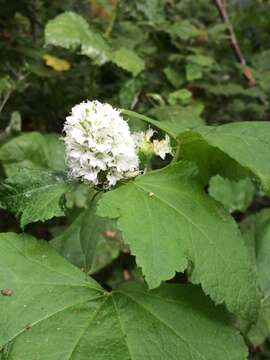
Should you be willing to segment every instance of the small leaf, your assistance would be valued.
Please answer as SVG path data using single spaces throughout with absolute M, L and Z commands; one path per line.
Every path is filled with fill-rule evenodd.
M 64 209 L 61 200 L 65 192 L 68 191 L 69 185 L 66 183 L 62 173 L 33 170 L 32 171 L 24 169 L 20 171 L 15 175 L 5 180 L 0 186 L 0 201 L 2 206 L 16 215 L 16 217 L 20 218 L 20 223 L 22 227 L 32 222 L 48 220 L 55 216 L 60 216 L 64 215 Z
M 142 286 L 134 284 L 127 284 L 110 293 L 106 293 L 98 284 L 63 259 L 44 241 L 38 241 L 30 236 L 9 233 L 0 235 L 0 275 L 2 286 L 14 289 L 14 296 L 6 297 L 0 295 L 0 348 L 4 348 L 6 360 L 25 360 L 34 359 L 38 353 L 39 360 L 53 360 L 77 358 L 81 360 L 88 360 L 90 355 L 92 360 L 136 360 L 149 358 L 149 354 L 154 354 L 155 360 L 173 359 L 242 360 L 247 358 L 247 349 L 238 331 L 230 325 L 228 317 L 222 308 L 217 308 L 204 296 L 199 288 L 194 286 L 164 285 L 160 289 L 149 292 Z
M 120 67 L 132 73 L 134 75 L 132 76 L 137 76 L 140 72 L 144 70 L 145 67 L 144 62 L 135 52 L 126 48 L 120 48 L 120 49 L 113 51 L 110 55 L 110 60 Z
M 109 46 L 100 34 L 91 30 L 85 19 L 79 15 L 73 12 L 66 12 L 59 15 L 55 18 L 47 23 L 45 30 L 45 40 L 47 45 L 53 45 L 62 47 L 67 49 L 76 50 L 80 45 L 81 49 L 81 53 L 102 64 L 108 60 L 107 55 L 107 51 L 109 50 Z
M 197 37 L 201 34 L 200 30 L 195 27 L 191 22 L 187 20 L 184 20 L 179 22 L 179 21 L 174 23 L 173 25 L 167 26 L 163 29 L 168 32 L 174 37 L 179 38 L 184 41 Z
M 51 55 L 47 54 L 43 55 L 43 57 L 45 61 L 45 64 L 50 67 L 59 72 L 66 71 L 70 70 L 71 66 L 71 64 L 67 61 Z
M 149 22 L 154 24 L 157 23 L 164 21 L 165 15 L 164 2 L 160 0 L 150 0 L 146 1 L 137 1 L 136 4 L 137 9 L 144 15 Z
M 186 75 L 187 81 L 192 81 L 200 79 L 203 77 L 202 69 L 200 65 L 195 64 L 191 63 L 188 63 L 186 66 Z
M 185 89 L 181 89 L 173 92 L 169 94 L 168 101 L 170 105 L 176 105 L 179 101 L 179 103 L 184 105 L 189 104 L 192 98 L 192 94 L 189 90 Z
M 200 66 L 203 67 L 211 67 L 213 65 L 214 61 L 215 60 L 211 57 L 200 54 L 195 54 L 197 55 L 188 55 L 187 57 L 187 61 Z
M 173 67 L 169 66 L 164 69 L 164 72 L 167 79 L 175 88 L 179 88 L 183 86 L 185 81 L 184 77 L 179 70 L 175 70 Z
M 238 210 L 244 212 L 252 202 L 253 198 L 255 194 L 255 187 L 250 179 L 251 178 L 245 178 L 238 181 L 231 181 L 218 175 L 211 178 L 209 186 L 209 194 L 218 201 L 222 203 L 226 209 L 227 209 L 231 212 Z
M 196 176 L 196 169 L 191 163 L 181 162 L 163 169 L 152 172 L 140 177 L 117 189 L 104 194 L 98 205 L 98 214 L 102 216 L 117 219 L 118 229 L 122 231 L 123 238 L 130 246 L 132 254 L 136 256 L 137 263 L 142 269 L 150 288 L 158 287 L 162 281 L 172 278 L 176 271 L 182 272 L 189 267 L 191 271 L 191 280 L 195 283 L 201 283 L 204 290 L 217 303 L 225 302 L 229 310 L 238 314 L 242 317 L 255 318 L 259 303 L 256 280 L 248 253 L 236 224 L 223 208 L 206 194 Z

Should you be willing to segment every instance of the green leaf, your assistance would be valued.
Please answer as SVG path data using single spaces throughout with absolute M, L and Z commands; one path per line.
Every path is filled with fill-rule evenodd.
M 214 61 L 215 60 L 211 57 L 200 54 L 195 54 L 197 55 L 188 55 L 187 57 L 187 61 L 200 66 L 205 67 L 211 67 L 213 65 Z
M 66 206 L 69 209 L 77 208 L 81 208 L 86 209 L 88 206 L 89 200 L 90 202 L 96 192 L 96 190 L 88 184 L 81 182 L 75 182 L 70 190 L 70 191 L 65 194 Z
M 203 85 L 200 84 L 200 87 L 215 95 L 215 96 L 236 97 L 250 97 L 255 99 L 259 99 L 259 98 L 264 96 L 264 93 L 258 88 L 257 87 L 253 88 L 247 88 L 239 84 L 234 83 L 230 82 L 229 83 L 225 82 L 223 83 L 218 83 L 213 85 L 207 84 L 207 86 Z
M 248 170 L 242 167 L 239 163 L 217 148 L 209 145 L 196 131 L 201 128 L 196 128 L 194 130 L 180 134 L 178 138 L 180 145 L 180 158 L 190 161 L 195 162 L 199 170 L 199 175 L 202 182 L 205 186 L 207 186 L 211 177 L 218 174 L 231 180 L 238 181 L 241 179 L 253 176 Z
M 174 106 L 163 106 L 161 107 L 157 107 L 152 110 L 151 115 L 155 117 L 160 121 L 162 121 L 162 125 L 166 124 L 169 129 L 170 124 L 173 128 L 175 125 L 174 136 L 177 137 L 177 134 L 181 134 L 181 132 L 204 125 L 204 121 L 198 114 L 193 106 L 188 107 Z
M 159 107 L 152 111 L 152 115 L 157 117 L 160 121 L 155 120 L 151 118 L 137 113 L 132 111 L 126 110 L 122 110 L 123 114 L 131 118 L 135 118 L 152 125 L 168 133 L 171 137 L 175 139 L 182 134 L 185 130 L 193 128 L 202 125 L 203 121 L 197 113 L 190 108 L 188 109 L 182 108 L 178 106 L 165 106 L 163 107 Z
M 257 272 L 259 281 L 260 288 L 262 292 L 262 300 L 261 307 L 257 323 L 251 327 L 248 333 L 248 337 L 255 346 L 259 345 L 270 335 L 270 275 L 269 271 L 270 253 L 270 209 L 264 209 L 258 213 L 247 218 L 241 223 L 241 228 L 248 247 L 250 251 L 250 254 Z
M 79 15 L 73 12 L 66 12 L 59 15 L 55 18 L 47 23 L 45 30 L 45 40 L 47 45 L 53 45 L 62 47 L 67 49 L 76 50 L 80 45 L 81 49 L 81 53 L 102 64 L 108 60 L 107 55 L 107 51 L 110 49 L 109 46 L 100 34 L 91 30 L 85 19 Z
M 15 175 L 20 168 L 37 169 L 44 169 L 48 168 L 48 161 L 46 141 L 44 137 L 40 133 L 36 132 L 31 132 L 22 134 L 10 140 L 3 145 L 0 149 L 0 160 L 2 163 L 6 173 L 9 176 Z
M 209 185 L 209 194 L 215 199 L 224 205 L 225 208 L 232 212 L 236 210 L 240 211 L 244 211 L 249 207 L 252 202 L 253 198 L 255 194 L 255 187 L 252 182 L 250 178 L 245 178 L 238 181 L 231 181 L 218 175 L 211 178 Z
M 259 313 L 257 322 L 253 325 L 251 327 L 248 332 L 247 337 L 251 343 L 255 346 L 259 346 L 260 345 L 269 337 L 270 331 L 270 298 L 268 297 L 262 300 L 261 308 Z
M 260 286 L 266 296 L 270 295 L 270 275 L 269 270 L 270 248 L 270 209 L 265 209 L 260 212 L 254 215 L 250 216 L 241 223 L 241 227 L 245 237 L 246 242 L 253 255 L 258 273 Z
M 27 132 L 13 138 L 0 147 L 0 160 L 6 172 L 7 176 L 13 176 L 21 169 L 35 169 L 44 170 L 48 169 L 57 170 L 65 170 L 66 167 L 65 162 L 64 144 L 60 140 L 58 134 L 47 134 L 43 135 L 37 132 Z
M 137 98 L 142 89 L 143 84 L 142 83 L 138 78 L 131 78 L 123 84 L 119 93 L 120 106 L 124 107 L 131 108 L 136 101 Z
M 46 144 L 46 148 L 48 156 L 48 168 L 54 170 L 58 171 L 62 171 L 66 170 L 65 151 L 64 146 L 64 142 L 59 139 L 59 134 L 49 133 L 51 134 L 45 134 L 44 136 Z
M 172 25 L 167 26 L 163 29 L 166 31 L 172 36 L 178 38 L 179 38 L 184 41 L 186 41 L 193 38 L 197 37 L 202 33 L 188 20 L 185 20 L 176 22 Z
M 191 81 L 201 79 L 203 77 L 202 68 L 200 65 L 192 63 L 188 63 L 186 66 L 186 75 L 187 81 Z
M 0 186 L 0 201 L 2 206 L 16 215 L 16 217 L 20 218 L 20 223 L 22 227 L 32 222 L 48 220 L 55 216 L 60 216 L 64 215 L 64 208 L 61 202 L 63 195 L 69 188 L 62 173 L 33 170 L 31 171 L 25 169 L 20 171 L 15 175 L 5 180 Z
M 209 145 L 219 149 L 230 157 L 238 162 L 242 166 L 246 168 L 256 175 L 261 181 L 263 188 L 266 192 L 270 192 L 270 122 L 237 122 L 215 127 L 207 126 L 195 129 Z
M 85 19 L 76 13 L 70 12 L 66 12 L 59 15 L 55 18 L 47 23 L 45 30 L 45 36 L 46 44 L 58 46 L 75 51 L 79 47 L 82 55 L 85 55 L 94 60 L 100 65 L 101 65 L 110 60 L 120 67 L 130 72 L 135 76 L 139 74 L 144 68 L 144 61 L 133 51 L 127 48 L 123 47 L 117 50 L 112 49 L 102 35 L 91 29 Z
M 121 246 L 121 234 L 117 231 L 115 221 L 108 219 L 102 218 L 96 215 L 96 200 L 92 200 L 88 209 L 79 214 L 73 222 L 58 236 L 50 242 L 53 247 L 56 248 L 59 253 L 65 257 L 72 263 L 77 266 L 84 269 L 85 272 L 92 274 L 100 270 L 112 262 L 119 254 Z
M 205 194 L 196 175 L 195 165 L 185 162 L 181 162 L 157 171 L 152 172 L 140 177 L 117 189 L 104 194 L 99 202 L 98 215 L 111 218 L 117 219 L 118 229 L 122 231 L 123 238 L 130 246 L 132 254 L 136 256 L 137 263 L 142 269 L 150 288 L 157 287 L 164 280 L 172 278 L 177 270 L 182 272 L 189 267 L 192 283 L 201 283 L 204 290 L 217 303 L 225 303 L 230 311 L 234 312 L 243 317 L 255 318 L 258 306 L 258 297 L 256 280 L 247 250 L 236 224 L 224 209 L 217 203 Z
M 182 158 L 196 162 L 201 170 L 204 174 L 203 178 L 210 179 L 208 178 L 218 173 L 225 177 L 230 172 L 236 179 L 239 172 L 241 177 L 246 177 L 249 172 L 257 176 L 260 180 L 263 186 L 263 190 L 270 193 L 270 123 L 261 121 L 259 122 L 236 122 L 218 126 L 209 126 L 197 127 L 193 130 L 185 133 L 182 126 L 177 123 L 159 122 L 140 114 L 126 110 L 122 110 L 123 114 L 140 119 L 153 125 L 168 133 L 171 137 L 176 138 L 181 142 L 181 154 Z M 236 163 L 240 165 L 238 170 Z M 218 163 L 215 159 L 218 158 Z
M 110 60 L 120 67 L 132 73 L 134 75 L 132 76 L 137 76 L 140 72 L 144 70 L 145 67 L 144 62 L 135 52 L 126 48 L 120 48 L 120 49 L 113 51 L 110 55 Z
M 56 237 L 50 241 L 50 245 L 52 246 L 63 256 L 70 262 L 75 265 L 81 268 L 84 268 L 85 262 L 85 257 L 82 250 L 80 240 L 80 234 L 83 216 L 85 212 L 81 212 L 75 219 L 65 230 L 61 231 L 61 234 Z
M 1 288 L 11 290 L 12 296 L 0 296 L 0 348 L 4 347 L 6 360 L 25 360 L 34 359 L 37 355 L 39 360 L 79 359 L 106 360 L 146 359 L 154 355 L 155 360 L 174 359 L 242 360 L 247 358 L 247 349 L 238 331 L 231 326 L 224 309 L 215 307 L 202 293 L 199 288 L 189 285 L 164 285 L 160 289 L 149 292 L 143 286 L 128 284 L 110 293 L 106 293 L 96 283 L 55 253 L 46 242 L 34 240 L 30 235 L 0 234 L 0 268 Z
M 164 69 L 164 72 L 167 79 L 175 88 L 179 88 L 184 85 L 185 80 L 183 76 L 179 70 L 175 70 L 173 67 L 169 66 Z
M 192 94 L 189 90 L 185 89 L 180 89 L 169 94 L 168 99 L 169 104 L 173 106 L 177 104 L 179 101 L 179 103 L 184 105 L 189 104 L 192 99 Z
M 161 0 L 149 0 L 145 1 L 143 0 L 139 0 L 137 1 L 136 2 L 136 6 L 139 11 L 144 14 L 144 15 L 150 22 L 155 24 L 164 21 L 165 16 L 164 5 L 165 5 L 163 1 Z
M 85 268 L 87 272 L 94 273 L 107 265 L 119 255 L 121 235 L 117 230 L 115 220 L 107 219 L 96 214 L 96 206 L 97 202 L 95 198 L 90 204 L 89 207 L 84 213 L 81 225 L 80 236 L 80 240 L 85 259 Z

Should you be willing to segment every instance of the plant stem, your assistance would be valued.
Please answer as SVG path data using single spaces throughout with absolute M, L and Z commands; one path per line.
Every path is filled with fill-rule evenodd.
M 216 6 L 223 21 L 226 26 L 228 34 L 229 34 L 231 46 L 237 60 L 243 67 L 243 74 L 250 86 L 254 86 L 256 85 L 256 81 L 249 67 L 247 67 L 246 61 L 243 54 L 239 44 L 233 27 L 228 14 L 224 0 L 214 0 Z
M 105 35 L 106 38 L 109 38 L 113 29 L 116 18 L 117 12 L 118 0 L 115 0 L 115 2 L 112 16 L 111 17 L 110 21 L 106 30 Z
M 1 113 L 9 98 L 11 94 L 11 91 L 7 92 L 7 93 L 4 98 L 0 105 L 0 113 Z
M 179 158 L 181 149 L 180 141 L 179 143 L 178 141 L 175 154 L 171 162 L 172 164 L 177 162 Z

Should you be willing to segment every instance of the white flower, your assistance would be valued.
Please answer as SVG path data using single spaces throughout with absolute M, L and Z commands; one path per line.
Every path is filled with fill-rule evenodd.
M 170 139 L 168 135 L 166 133 L 165 139 L 158 141 L 160 140 L 154 140 L 153 143 L 154 153 L 159 156 L 164 160 L 166 156 L 166 154 L 172 154 L 172 149 L 170 143 Z
M 137 152 L 141 152 L 147 154 L 155 154 L 159 156 L 163 159 L 165 159 L 167 153 L 168 154 L 172 154 L 172 149 L 170 143 L 170 139 L 168 135 L 165 136 L 165 139 L 159 140 L 154 139 L 156 140 L 151 141 L 151 139 L 155 132 L 153 129 L 149 128 L 146 132 L 137 132 L 133 134 L 132 135 L 132 136 L 134 140 L 137 151 Z
M 136 132 L 132 134 L 137 152 L 141 152 L 147 154 L 154 154 L 153 145 L 151 142 L 151 139 L 155 132 L 153 129 L 149 128 L 146 132 Z
M 108 104 L 103 104 L 97 101 L 89 101 L 78 104 L 72 108 L 71 116 L 67 116 L 64 129 L 66 135 L 64 139 L 65 143 L 67 163 L 70 169 L 70 175 L 73 177 L 95 185 L 101 185 L 106 188 L 115 185 L 119 180 L 136 176 L 139 169 L 139 159 L 135 148 L 135 144 L 130 132 L 127 122 L 122 117 L 119 111 Z

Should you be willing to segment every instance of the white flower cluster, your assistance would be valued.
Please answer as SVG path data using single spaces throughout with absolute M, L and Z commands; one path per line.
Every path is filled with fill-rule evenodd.
M 127 122 L 122 117 L 119 111 L 108 104 L 103 104 L 97 101 L 89 101 L 78 104 L 72 108 L 71 116 L 67 116 L 64 129 L 66 135 L 64 139 L 65 143 L 67 162 L 70 169 L 70 175 L 74 177 L 95 185 L 101 185 L 108 188 L 116 184 L 119 180 L 136 176 L 139 172 L 139 159 L 136 150 L 135 144 L 130 132 Z
M 135 143 L 136 148 L 138 152 L 140 151 L 147 154 L 155 154 L 162 158 L 164 160 L 167 154 L 172 154 L 172 149 L 170 143 L 170 139 L 168 135 L 165 136 L 165 139 L 160 140 L 154 139 L 152 142 L 151 139 L 155 132 L 153 129 L 149 128 L 146 132 L 137 132 L 133 134 L 132 135 L 133 138 Z

